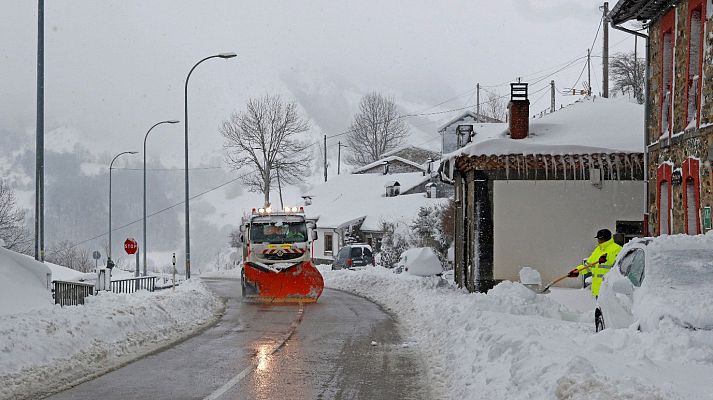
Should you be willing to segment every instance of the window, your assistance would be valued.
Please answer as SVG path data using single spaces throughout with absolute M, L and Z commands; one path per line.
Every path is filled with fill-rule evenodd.
M 630 269 L 635 254 L 635 250 L 628 251 L 621 259 L 618 264 L 619 270 L 622 276 L 627 276 Z
M 685 226 L 687 234 L 695 235 L 701 233 L 701 224 L 699 211 L 700 207 L 700 178 L 699 173 L 700 163 L 699 159 L 689 158 L 682 163 L 682 180 L 685 184 L 685 189 L 683 192 L 683 199 Z
M 659 165 L 657 172 L 657 198 L 658 220 L 658 234 L 670 234 L 671 232 L 670 214 L 671 210 L 671 190 L 670 186 L 672 171 L 672 165 L 667 163 Z
M 672 119 L 671 115 L 672 111 L 673 95 L 673 66 L 674 40 L 674 30 L 676 9 L 672 9 L 662 18 L 661 37 L 661 55 L 661 75 L 660 100 L 661 104 L 660 115 L 660 132 L 661 136 L 669 136 L 672 129 Z
M 324 236 L 324 252 L 327 253 L 331 254 L 333 251 L 333 235 L 331 234 L 325 233 Z
M 703 16 L 705 12 L 705 4 L 703 0 L 689 0 L 688 35 L 688 67 L 687 76 L 686 99 L 687 114 L 686 115 L 687 128 L 697 127 L 699 118 L 701 93 L 701 89 L 703 37 Z
M 633 285 L 637 287 L 641 286 L 644 276 L 645 258 L 643 250 L 639 249 L 634 250 L 634 251 L 630 266 L 627 273 L 627 276 Z

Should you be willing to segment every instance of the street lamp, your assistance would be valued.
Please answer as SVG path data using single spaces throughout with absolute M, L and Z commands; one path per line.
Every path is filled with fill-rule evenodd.
M 175 120 L 168 120 L 159 122 L 153 125 L 147 132 L 144 139 L 143 150 L 143 239 L 142 243 L 143 249 L 143 276 L 147 276 L 147 251 L 146 216 L 147 211 L 146 203 L 147 205 L 146 196 L 146 146 L 147 138 L 150 132 L 157 126 L 163 124 L 176 124 L 181 121 Z
M 203 62 L 213 58 L 220 58 L 227 59 L 236 57 L 236 53 L 220 53 L 218 54 L 206 57 L 197 62 L 190 70 L 185 80 L 184 103 L 184 118 L 185 140 L 185 146 L 184 150 L 185 154 L 185 226 L 186 246 L 185 263 L 186 279 L 190 279 L 190 233 L 189 210 L 189 154 L 188 150 L 189 146 L 188 137 L 188 85 L 190 77 L 195 68 Z
M 112 174 L 113 164 L 119 156 L 126 154 L 136 154 L 139 152 L 133 151 L 126 151 L 118 154 L 113 158 L 110 164 L 109 177 L 109 243 L 107 259 L 107 264 L 108 268 L 111 264 L 112 246 Z

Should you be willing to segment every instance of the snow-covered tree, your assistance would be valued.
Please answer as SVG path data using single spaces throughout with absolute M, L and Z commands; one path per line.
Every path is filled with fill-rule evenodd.
M 622 94 L 629 94 L 640 104 L 644 103 L 645 71 L 646 63 L 635 58 L 633 51 L 627 53 L 617 53 L 610 62 L 610 70 L 614 85 L 614 89 L 622 92 Z
M 380 230 L 385 233 L 382 238 L 379 252 L 380 264 L 391 269 L 398 262 L 401 254 L 402 253 L 409 248 L 409 241 L 405 234 L 398 232 L 394 223 L 382 222 Z
M 78 247 L 67 241 L 60 241 L 62 242 L 53 243 L 47 250 L 46 261 L 82 272 L 90 272 L 94 270 L 95 264 L 88 249 Z
M 411 225 L 411 232 L 410 242 L 413 247 L 428 247 L 432 248 L 441 261 L 445 263 L 447 260 L 447 253 L 452 241 L 449 236 L 444 234 L 443 223 L 443 217 L 447 207 L 446 205 L 435 205 L 431 206 L 422 206 Z

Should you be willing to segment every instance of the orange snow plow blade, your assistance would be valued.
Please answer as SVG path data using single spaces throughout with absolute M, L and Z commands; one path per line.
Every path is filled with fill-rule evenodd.
M 275 270 L 262 265 L 246 261 L 243 266 L 242 281 L 243 298 L 247 300 L 263 303 L 315 303 L 323 291 L 324 286 L 323 277 L 314 265 L 309 260 L 292 265 L 284 270 Z

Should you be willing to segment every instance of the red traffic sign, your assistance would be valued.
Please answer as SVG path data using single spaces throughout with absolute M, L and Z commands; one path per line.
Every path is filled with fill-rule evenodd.
M 138 248 L 138 244 L 135 239 L 131 238 L 128 238 L 124 243 L 124 248 L 127 254 L 134 254 L 137 252 Z

